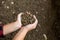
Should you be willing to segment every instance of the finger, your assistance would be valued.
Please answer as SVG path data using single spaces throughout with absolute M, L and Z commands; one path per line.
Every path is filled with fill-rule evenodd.
M 33 16 L 35 20 L 35 23 L 34 21 L 33 25 L 37 25 L 38 21 L 35 15 L 33 15 Z
M 20 13 L 19 15 L 18 13 L 18 21 L 21 22 L 21 15 L 24 13 Z
M 22 17 L 20 16 L 24 13 L 22 12 L 18 14 L 18 17 Z
M 36 20 L 37 19 L 35 15 L 33 15 L 34 19 Z

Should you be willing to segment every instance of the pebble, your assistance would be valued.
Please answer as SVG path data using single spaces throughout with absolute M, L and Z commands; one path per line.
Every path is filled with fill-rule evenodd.
M 38 24 L 39 27 L 42 27 L 40 26 L 42 25 Z
M 15 14 L 14 10 L 13 13 L 14 14 Z
M 47 19 L 45 18 L 47 17 L 43 16 L 44 19 Z
M 2 3 L 3 5 L 5 1 L 2 1 Z
M 14 2 L 11 2 L 11 4 L 14 4 Z
M 30 34 L 29 37 L 31 37 Z
M 7 9 L 9 9 L 9 6 L 6 6 Z
M 36 29 L 36 32 L 38 32 L 38 29 Z
M 38 12 L 35 13 L 38 14 Z
M 31 17 L 34 15 L 30 14 Z
M 46 40 L 47 40 L 47 38 L 46 34 L 43 34 L 43 35 L 45 39 Z
M 29 12 L 27 12 L 27 14 L 32 14 Z
M 40 9 L 43 10 L 44 10 L 44 8 Z

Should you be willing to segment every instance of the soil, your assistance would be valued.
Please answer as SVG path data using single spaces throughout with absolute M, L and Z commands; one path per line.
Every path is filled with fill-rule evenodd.
M 20 12 L 24 12 L 29 11 L 33 14 L 36 15 L 36 16 L 38 20 L 39 21 L 36 29 L 29 32 L 28 33 L 25 38 L 25 40 L 57 40 L 55 34 L 53 30 L 52 32 L 52 26 L 56 18 L 56 12 L 53 8 L 52 5 L 53 5 L 51 0 L 0 0 L 0 23 L 6 24 L 16 21 L 17 17 L 17 16 Z M 5 36 L 4 38 L 0 38 L 0 40 L 13 40 L 11 39 L 15 36 L 18 31 L 18 30 L 14 32 Z M 46 35 L 46 39 L 45 37 Z
M 23 18 L 21 18 L 22 20 L 21 19 L 22 25 L 22 26 L 26 26 L 26 25 L 34 23 L 35 20 L 32 14 L 30 13 L 27 14 L 25 11 L 24 15 L 23 13 L 21 17 Z
M 57 40 L 60 40 L 60 0 L 53 0 L 54 2 L 54 7 L 56 8 L 54 8 L 56 11 L 56 19 L 53 25 L 52 29 L 54 30 L 55 34 L 55 35 L 57 38 Z

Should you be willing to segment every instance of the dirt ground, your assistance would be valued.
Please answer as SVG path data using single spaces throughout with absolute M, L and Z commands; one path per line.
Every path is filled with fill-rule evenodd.
M 55 5 L 56 14 L 56 16 L 57 14 L 56 19 L 53 25 L 54 27 L 53 28 L 57 38 L 57 40 L 60 40 L 60 0 L 52 0 L 56 3 L 55 4 L 54 7 Z
M 36 29 L 29 32 L 28 33 L 26 37 L 25 36 L 25 40 L 56 40 L 55 34 L 54 33 L 51 28 L 52 28 L 52 26 L 55 20 L 56 14 L 55 10 L 53 9 L 51 0 L 0 0 L 0 22 L 4 23 L 2 24 L 7 24 L 15 21 L 17 16 L 20 12 L 30 11 L 31 13 L 36 15 L 39 22 Z M 12 40 L 12 39 L 14 36 L 18 31 L 17 29 L 17 31 L 7 35 L 3 38 L 0 38 L 0 40 Z M 44 34 L 47 36 L 47 39 L 45 39 Z

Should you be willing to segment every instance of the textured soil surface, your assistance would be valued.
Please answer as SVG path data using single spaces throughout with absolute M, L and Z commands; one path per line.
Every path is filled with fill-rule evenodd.
M 53 30 L 52 32 L 52 26 L 56 18 L 56 12 L 53 8 L 52 5 L 53 5 L 51 0 L 0 0 L 0 23 L 3 22 L 1 23 L 6 24 L 16 21 L 17 16 L 20 12 L 24 12 L 29 11 L 33 14 L 36 15 L 37 18 L 39 22 L 36 29 L 29 32 L 28 33 L 26 37 L 25 36 L 25 40 L 56 40 L 55 34 Z M 18 31 L 17 29 L 17 31 L 7 35 L 3 38 L 0 38 L 0 40 L 12 40 L 12 39 L 14 36 Z M 45 38 L 46 35 L 47 38 Z M 44 37 L 44 35 L 45 35 L 45 36 Z
M 56 14 L 56 16 L 57 14 L 56 19 L 53 25 L 53 28 L 57 38 L 57 40 L 60 40 L 60 0 L 53 0 L 55 4 L 54 7 L 55 5 Z

